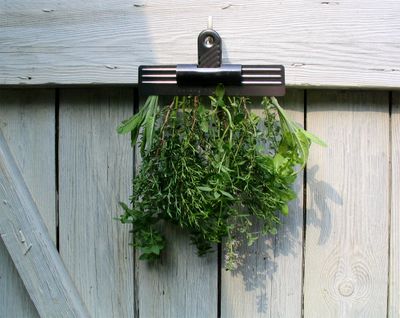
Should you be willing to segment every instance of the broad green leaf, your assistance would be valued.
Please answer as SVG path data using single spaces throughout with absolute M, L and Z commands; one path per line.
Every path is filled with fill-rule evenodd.
M 219 84 L 216 88 L 215 92 L 215 96 L 216 96 L 218 100 L 222 100 L 222 97 L 223 99 L 225 93 L 225 89 L 223 85 L 221 84 Z
M 312 141 L 312 142 L 324 147 L 327 147 L 327 144 L 321 139 L 315 135 L 305 130 L 303 130 L 303 134 L 310 140 Z
M 282 214 L 286 215 L 286 217 L 289 213 L 289 209 L 288 205 L 283 205 L 285 206 L 282 206 L 281 210 Z
M 143 119 L 143 115 L 142 113 L 138 113 L 127 120 L 122 122 L 120 126 L 117 128 L 117 132 L 120 134 L 125 134 L 130 132 L 134 130 L 139 130 L 141 123 L 142 125 Z
M 157 245 L 153 245 L 150 250 L 153 254 L 159 255 L 160 253 L 163 248 L 163 246 Z
M 209 129 L 208 121 L 206 120 L 202 120 L 200 124 L 200 127 L 203 132 L 208 133 Z
M 258 236 L 256 235 L 251 234 L 253 233 L 248 233 L 247 238 L 247 244 L 248 246 L 252 246 L 254 243 L 258 238 Z
M 202 191 L 209 192 L 213 191 L 210 187 L 206 186 L 198 186 L 197 188 Z
M 229 193 L 225 191 L 221 190 L 220 189 L 221 194 L 222 194 L 227 197 L 233 200 L 234 200 L 234 197 Z
M 158 256 L 158 254 L 150 253 L 144 253 L 140 255 L 139 259 L 142 260 L 153 260 L 157 258 Z
M 119 205 L 123 208 L 125 212 L 131 212 L 131 210 L 128 206 L 128 205 L 123 202 L 119 202 Z
M 148 111 L 149 106 L 159 97 L 153 96 L 149 96 L 146 101 L 142 108 L 140 109 L 138 113 L 134 115 L 130 118 L 128 120 L 124 120 L 121 124 L 117 129 L 117 133 L 123 134 L 128 133 L 134 130 L 139 130 L 139 129 L 143 122 Z
M 273 227 L 275 228 L 271 228 L 269 231 L 270 234 L 275 235 L 277 234 L 277 228 Z
M 274 162 L 275 169 L 279 169 L 281 166 L 287 162 L 287 158 L 283 157 L 280 153 L 276 153 L 276 154 L 273 159 L 273 164 Z
M 199 114 L 201 117 L 205 115 L 206 115 L 206 111 L 205 107 L 201 104 L 200 104 L 197 110 Z

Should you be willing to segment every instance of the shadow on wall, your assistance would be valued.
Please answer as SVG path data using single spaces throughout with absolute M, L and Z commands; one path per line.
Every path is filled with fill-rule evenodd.
M 340 195 L 331 185 L 324 181 L 319 180 L 315 177 L 319 167 L 315 166 L 307 170 L 307 183 L 308 189 L 307 194 L 311 199 L 313 204 L 309 205 L 313 207 L 316 206 L 319 213 L 314 208 L 307 208 L 307 226 L 312 225 L 321 229 L 318 244 L 321 245 L 325 244 L 331 233 L 331 213 L 328 202 L 330 201 L 337 205 L 343 205 L 343 201 Z M 318 218 L 318 214 L 322 215 Z
M 298 198 L 290 203 L 290 212 L 289 217 L 281 217 L 282 223 L 278 229 L 278 234 L 275 236 L 268 236 L 263 240 L 261 239 L 255 242 L 253 246 L 249 247 L 244 244 L 238 250 L 239 257 L 236 269 L 230 273 L 234 276 L 241 276 L 244 284 L 245 292 L 256 292 L 257 307 L 257 311 L 261 313 L 266 313 L 269 309 L 269 305 L 274 292 L 274 288 L 279 287 L 281 277 L 288 275 L 287 270 L 295 271 L 301 275 L 302 271 L 303 235 L 303 208 L 302 201 Z M 331 226 L 331 213 L 328 202 L 331 201 L 335 204 L 343 205 L 342 199 L 338 192 L 329 184 L 316 178 L 316 174 L 318 170 L 318 166 L 314 166 L 307 170 L 307 195 L 309 198 L 309 206 L 316 206 L 320 212 L 321 217 L 318 217 L 315 209 L 307 210 L 307 226 L 313 225 L 320 228 L 319 244 L 324 244 L 330 236 Z M 295 185 L 294 189 L 297 193 L 301 193 L 302 185 L 301 179 Z

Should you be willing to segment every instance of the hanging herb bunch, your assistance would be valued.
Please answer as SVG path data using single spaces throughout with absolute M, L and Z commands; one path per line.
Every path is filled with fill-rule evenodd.
M 290 120 L 274 97 L 266 97 L 262 99 L 263 116 L 259 117 L 250 110 L 250 99 L 243 97 L 225 97 L 223 86 L 218 86 L 213 97 L 175 97 L 169 106 L 159 107 L 158 97 L 150 96 L 140 111 L 131 118 L 123 122 L 118 129 L 118 133 L 131 133 L 133 146 L 139 143 L 142 160 L 140 169 L 134 180 L 130 206 L 121 202 L 124 212 L 119 218 L 122 223 L 133 224 L 133 245 L 141 250 L 140 259 L 157 259 L 166 245 L 166 239 L 162 233 L 161 221 L 174 224 L 187 231 L 193 244 L 197 247 L 199 256 L 211 252 L 216 243 L 223 243 L 226 251 L 226 269 L 232 269 L 235 265 L 238 247 L 241 243 L 250 245 L 261 236 L 268 234 L 276 234 L 281 214 L 288 215 L 288 202 L 297 197 L 291 186 L 306 163 L 311 142 L 324 143 Z M 262 226 L 255 227 L 255 221 Z

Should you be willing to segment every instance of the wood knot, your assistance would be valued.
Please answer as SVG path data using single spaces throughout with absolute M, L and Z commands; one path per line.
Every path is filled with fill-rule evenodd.
M 354 284 L 350 281 L 345 281 L 341 283 L 340 283 L 338 287 L 339 292 L 342 296 L 347 297 L 351 296 L 354 292 Z

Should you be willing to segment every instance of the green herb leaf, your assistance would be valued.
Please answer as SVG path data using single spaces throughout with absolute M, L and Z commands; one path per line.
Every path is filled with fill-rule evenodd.
M 287 216 L 289 213 L 289 208 L 287 204 L 286 204 L 282 206 L 281 210 L 283 214 L 283 215 Z
M 201 122 L 201 123 L 200 127 L 203 132 L 208 133 L 209 129 L 209 126 L 207 121 L 203 119 Z
M 315 135 L 305 130 L 302 130 L 303 134 L 312 142 L 324 147 L 327 147 L 327 144 L 321 139 Z
M 204 186 L 198 186 L 197 188 L 202 191 L 204 191 L 208 192 L 213 191 L 210 187 Z
M 231 199 L 232 200 L 234 200 L 234 197 L 229 193 L 225 191 L 221 190 L 220 189 L 221 194 L 222 194 L 227 197 Z

